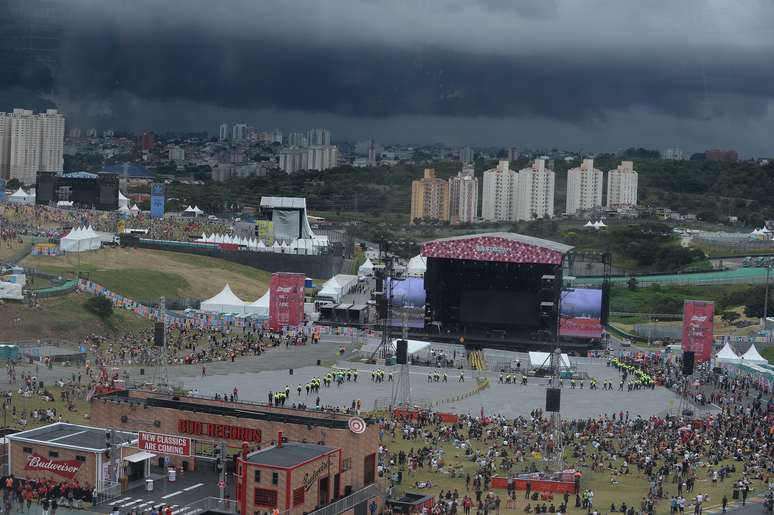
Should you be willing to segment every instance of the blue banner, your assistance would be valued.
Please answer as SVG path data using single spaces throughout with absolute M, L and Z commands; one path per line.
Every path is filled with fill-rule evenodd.
M 165 184 L 151 184 L 151 208 L 150 210 L 152 218 L 163 218 L 165 209 Z
M 6 183 L 5 179 L 0 178 L 0 201 L 6 200 L 5 199 L 5 193 Z

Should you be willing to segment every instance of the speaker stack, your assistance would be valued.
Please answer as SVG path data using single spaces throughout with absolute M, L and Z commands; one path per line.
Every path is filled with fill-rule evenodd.
M 693 374 L 694 368 L 695 357 L 695 353 L 691 351 L 684 351 L 682 361 L 683 365 L 682 372 L 684 376 L 689 376 Z
M 546 406 L 545 411 L 551 413 L 560 411 L 560 396 L 561 390 L 557 388 L 548 388 L 546 391 Z
M 408 363 L 407 345 L 407 341 L 403 339 L 399 339 L 396 343 L 396 361 L 398 365 L 404 365 Z
M 163 322 L 156 322 L 154 325 L 154 345 L 157 347 L 162 347 L 164 344 L 164 331 L 165 327 Z

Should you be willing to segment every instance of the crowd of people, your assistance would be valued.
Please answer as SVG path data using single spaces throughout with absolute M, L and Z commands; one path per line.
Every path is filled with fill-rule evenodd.
M 630 416 L 628 411 L 619 411 L 596 417 L 562 421 L 558 443 L 549 418 L 539 409 L 533 410 L 529 417 L 482 417 L 462 416 L 454 423 L 444 423 L 441 417 L 427 411 L 410 418 L 391 418 L 380 421 L 379 472 L 396 484 L 398 479 L 410 489 L 431 488 L 436 481 L 456 479 L 459 487 L 439 492 L 428 511 L 432 513 L 493 513 L 501 506 L 529 513 L 566 513 L 568 509 L 579 509 L 588 513 L 603 512 L 633 514 L 662 512 L 683 513 L 688 509 L 699 515 L 709 505 L 726 508 L 732 499 L 745 504 L 753 491 L 766 492 L 774 488 L 774 404 L 766 389 L 748 378 L 734 378 L 706 370 L 692 379 L 692 384 L 720 406 L 720 410 L 701 417 L 680 414 L 648 417 Z M 637 500 L 623 497 L 604 506 L 595 506 L 593 490 L 584 488 L 582 478 L 574 495 L 541 496 L 517 494 L 510 486 L 504 493 L 492 494 L 491 485 L 494 476 L 513 478 L 548 470 L 548 461 L 543 460 L 562 450 L 565 468 L 578 470 L 581 476 L 602 475 L 613 490 L 622 482 L 641 481 L 643 495 Z M 651 360 L 644 363 L 610 362 L 620 371 L 643 381 L 678 380 L 674 373 L 680 364 Z M 458 459 L 450 459 L 443 449 L 452 449 Z
M 0 478 L 0 483 L 3 489 L 3 513 L 10 514 L 14 509 L 18 512 L 30 512 L 31 505 L 36 504 L 40 506 L 44 515 L 56 515 L 56 511 L 60 507 L 71 509 L 80 509 L 93 504 L 96 496 L 96 491 L 87 483 L 82 483 L 76 480 L 59 482 L 48 479 L 39 479 L 21 478 L 10 475 Z

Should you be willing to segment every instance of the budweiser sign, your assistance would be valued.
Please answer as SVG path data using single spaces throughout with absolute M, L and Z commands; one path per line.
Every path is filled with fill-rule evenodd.
M 25 470 L 47 471 L 70 479 L 74 478 L 83 463 L 75 460 L 67 460 L 57 461 L 45 458 L 37 454 L 32 454 L 28 459 L 25 466 Z

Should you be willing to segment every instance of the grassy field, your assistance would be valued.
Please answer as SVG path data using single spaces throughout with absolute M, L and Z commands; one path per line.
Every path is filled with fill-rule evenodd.
M 163 295 L 169 298 L 193 298 L 204 299 L 217 294 L 227 282 L 236 294 L 245 301 L 252 301 L 260 297 L 266 290 L 270 273 L 216 258 L 156 250 L 123 248 L 106 248 L 94 252 L 82 253 L 80 260 L 80 269 L 88 274 L 90 279 L 112 290 L 137 300 L 153 300 Z M 28 257 L 21 262 L 26 266 L 71 278 L 78 263 L 77 254 L 57 257 Z
M 61 397 L 62 387 L 46 385 L 46 389 L 52 394 L 54 401 L 48 401 L 39 396 L 24 397 L 14 392 L 10 406 L 4 411 L 0 411 L 0 416 L 4 426 L 21 430 L 30 429 L 52 423 L 50 422 L 41 422 L 28 415 L 34 410 L 42 410 L 55 409 L 57 414 L 61 413 L 63 422 L 78 424 L 89 425 L 90 404 L 83 400 L 73 400 L 73 410 L 67 410 L 67 404 Z M 27 425 L 23 426 L 18 422 L 23 410 L 27 412 Z M 17 367 L 17 374 L 23 371 L 30 370 L 35 367 Z M 13 414 L 14 406 L 16 410 L 16 418 Z
M 39 307 L 33 308 L 22 302 L 7 302 L 0 304 L 0 318 L 2 325 L 0 332 L 0 340 L 5 341 L 48 338 L 61 339 L 77 342 L 87 335 L 93 333 L 108 335 L 114 332 L 132 331 L 151 327 L 151 322 L 124 310 L 115 310 L 113 315 L 106 322 L 84 309 L 83 304 L 89 296 L 77 292 L 66 296 L 39 300 Z
M 7 241 L 6 242 L 0 241 L 0 263 L 2 263 L 19 259 L 30 252 L 32 239 L 29 237 L 23 237 L 23 242 L 14 241 L 9 245 Z
M 610 473 L 591 472 L 586 468 L 581 468 L 583 475 L 580 488 L 594 490 L 594 505 L 601 513 L 609 513 L 611 503 L 615 503 L 617 507 L 623 502 L 639 511 L 640 502 L 648 490 L 647 477 L 642 473 L 638 473 L 636 466 L 630 465 L 630 474 L 615 477 L 616 483 L 612 483 Z M 396 486 L 396 491 L 401 493 L 407 491 L 437 495 L 442 490 L 457 489 L 461 496 L 467 493 L 475 500 L 475 493 L 472 489 L 466 492 L 464 478 L 466 473 L 474 475 L 478 468 L 477 464 L 466 459 L 463 450 L 455 448 L 452 443 L 444 443 L 436 447 L 443 450 L 446 470 L 452 465 L 461 477 L 453 478 L 449 475 L 422 469 L 410 475 L 404 469 L 403 484 Z M 732 480 L 728 479 L 715 485 L 708 479 L 706 469 L 699 469 L 696 473 L 696 484 L 693 492 L 683 494 L 688 502 L 697 494 L 709 494 L 709 502 L 704 504 L 705 508 L 720 504 L 723 495 L 727 495 L 730 503 L 731 499 Z M 385 435 L 385 446 L 395 455 L 401 450 L 407 453 L 412 450 L 431 443 L 417 440 L 410 441 L 402 440 L 398 431 L 398 438 L 394 440 L 389 435 Z M 655 511 L 658 515 L 670 513 L 669 498 L 677 493 L 677 484 L 671 482 L 672 476 L 664 483 L 664 491 L 665 499 L 657 503 Z M 522 513 L 527 503 L 522 492 L 512 509 L 505 509 L 505 490 L 491 490 L 502 498 L 501 513 Z M 433 488 L 426 490 L 417 490 L 414 486 L 416 481 L 432 481 Z M 574 496 L 570 496 L 568 513 L 575 514 L 586 513 L 586 511 L 575 507 Z M 486 452 L 490 446 L 479 441 L 472 441 L 473 448 Z M 565 456 L 565 467 L 570 468 L 574 467 L 575 461 L 566 449 Z M 524 470 L 529 463 L 518 463 L 515 470 Z M 737 473 L 730 476 L 735 480 L 742 475 L 737 462 Z M 562 501 L 560 496 L 555 496 L 553 503 L 558 507 Z M 757 481 L 753 483 L 752 489 L 761 488 Z M 537 462 L 538 469 L 543 469 L 544 462 Z M 619 460 L 615 465 L 620 466 L 623 460 Z M 593 454 L 593 449 L 589 449 L 589 455 Z

